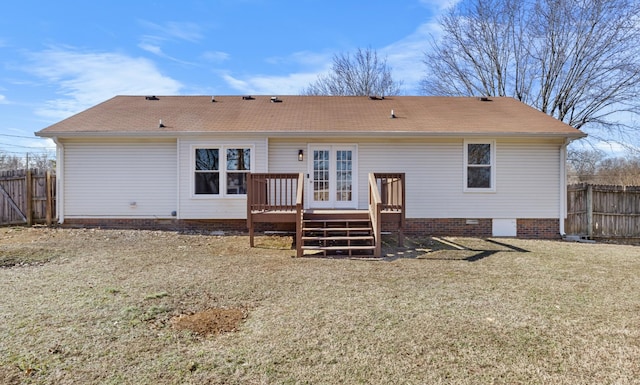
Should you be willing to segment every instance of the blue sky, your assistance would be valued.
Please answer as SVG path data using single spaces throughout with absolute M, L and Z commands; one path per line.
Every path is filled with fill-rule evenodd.
M 119 94 L 156 95 L 228 95 L 251 94 L 278 95 L 297 94 L 320 74 L 329 71 L 333 54 L 371 47 L 387 59 L 395 79 L 403 82 L 403 94 L 420 95 L 419 84 L 424 72 L 423 55 L 429 48 L 431 39 L 438 36 L 437 18 L 449 6 L 458 0 L 253 0 L 118 0 L 70 1 L 21 0 L 4 2 L 0 15 L 0 151 L 22 156 L 29 152 L 54 154 L 52 141 L 34 137 L 34 132 Z M 605 151 L 616 152 L 616 144 L 595 143 Z
M 33 137 L 34 132 L 118 94 L 188 94 L 211 95 L 260 94 L 279 95 L 296 94 L 330 67 L 332 54 L 370 47 L 387 58 L 396 79 L 404 82 L 404 94 L 419 94 L 418 83 L 424 70 L 422 60 L 423 52 L 428 49 L 430 36 L 437 33 L 436 18 L 452 0 L 378 0 L 356 1 L 334 0 L 195 0 L 48 1 L 23 0 L 4 3 L 0 14 L 0 150 L 20 155 L 55 147 L 51 142 Z

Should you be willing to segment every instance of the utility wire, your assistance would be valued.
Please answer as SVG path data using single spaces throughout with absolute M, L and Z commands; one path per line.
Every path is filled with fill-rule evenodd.
M 49 138 L 45 138 L 34 136 L 22 136 L 18 135 L 2 134 L 0 132 L 0 136 L 9 137 L 21 138 L 30 139 L 47 139 Z
M 13 144 L 5 143 L 0 142 L 0 145 L 15 147 L 31 149 L 49 149 L 45 147 L 41 147 L 25 146 Z M 53 149 L 52 147 L 51 149 Z

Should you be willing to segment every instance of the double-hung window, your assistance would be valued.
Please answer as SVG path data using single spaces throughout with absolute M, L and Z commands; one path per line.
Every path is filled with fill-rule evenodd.
M 464 190 L 467 192 L 495 192 L 495 141 L 464 141 Z
M 251 148 L 235 147 L 219 147 L 217 148 L 195 148 L 194 155 L 194 195 L 201 196 L 244 195 L 247 191 L 247 175 L 251 170 Z

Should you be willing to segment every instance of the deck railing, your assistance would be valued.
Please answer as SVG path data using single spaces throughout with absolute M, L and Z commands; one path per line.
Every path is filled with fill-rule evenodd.
M 379 190 L 383 216 L 390 222 L 394 223 L 398 230 L 398 245 L 403 247 L 404 238 L 405 216 L 406 209 L 405 188 L 405 173 L 374 173 L 375 185 Z
M 405 178 L 405 173 L 375 173 L 376 184 L 380 190 L 381 201 L 383 206 L 382 211 L 401 211 L 404 209 L 405 193 L 405 188 L 404 184 Z
M 291 173 L 284 173 L 280 174 L 270 173 L 253 173 L 248 175 L 247 202 L 249 211 L 254 212 L 277 211 L 292 211 L 296 210 L 299 186 L 299 177 L 303 174 Z
M 296 229 L 296 248 L 297 256 L 301 257 L 303 253 L 302 244 L 304 196 L 304 175 L 288 173 L 272 174 L 255 173 L 247 176 L 247 224 L 250 236 L 250 245 L 254 247 L 254 224 L 259 222 L 266 223 L 295 223 Z M 398 232 L 398 245 L 403 246 L 405 215 L 405 173 L 370 173 L 368 177 L 369 197 L 368 211 L 373 229 L 375 245 L 374 256 L 381 256 L 381 235 L 383 226 L 393 225 Z
M 299 241 L 302 229 L 303 195 L 304 177 L 302 173 L 250 173 L 247 177 L 247 224 L 249 231 L 251 248 L 254 246 L 254 222 L 296 222 L 297 252 L 301 253 L 300 243 Z M 293 215 L 295 219 L 291 220 Z

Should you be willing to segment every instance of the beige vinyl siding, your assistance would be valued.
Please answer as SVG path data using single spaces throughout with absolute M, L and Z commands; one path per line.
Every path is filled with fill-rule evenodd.
M 64 146 L 64 212 L 66 218 L 92 218 L 107 217 L 130 218 L 170 218 L 172 211 L 176 210 L 176 179 L 177 173 L 176 158 L 176 140 L 147 140 L 117 141 L 95 140 L 93 141 L 65 141 Z
M 368 192 L 368 172 L 405 172 L 406 178 L 407 218 L 557 218 L 560 205 L 559 189 L 560 171 L 560 144 L 541 140 L 518 141 L 495 138 L 496 142 L 496 192 L 464 192 L 463 177 L 464 168 L 463 139 L 416 139 L 404 140 L 346 139 L 334 142 L 324 138 L 320 140 L 298 140 L 270 139 L 269 172 L 306 172 L 307 162 L 296 162 L 297 149 L 304 149 L 306 157 L 307 143 L 341 143 L 358 145 L 358 208 L 363 209 L 367 208 Z
M 451 142 L 375 144 L 361 144 L 359 156 L 361 173 L 360 177 L 361 183 L 366 183 L 366 173 L 371 172 L 397 171 L 406 173 L 407 218 L 553 218 L 558 217 L 560 201 L 559 192 L 560 168 L 560 144 L 540 142 L 526 142 L 496 141 L 496 192 L 464 192 L 463 139 Z M 360 202 L 367 200 L 366 191 L 360 195 Z
M 193 178 L 194 170 L 192 154 L 195 148 L 218 148 L 223 147 L 252 148 L 251 156 L 252 172 L 267 172 L 267 164 L 267 138 L 253 137 L 234 138 L 227 136 L 212 137 L 208 136 L 179 139 L 178 143 L 179 153 L 179 202 L 178 219 L 245 219 L 247 210 L 246 195 L 230 196 L 193 196 Z
M 275 173 L 307 173 L 308 155 L 308 146 L 306 141 L 302 140 L 270 139 L 269 142 L 269 157 L 268 172 Z M 303 150 L 303 161 L 298 161 L 298 154 L 299 150 Z M 311 143 L 320 143 L 315 141 Z

